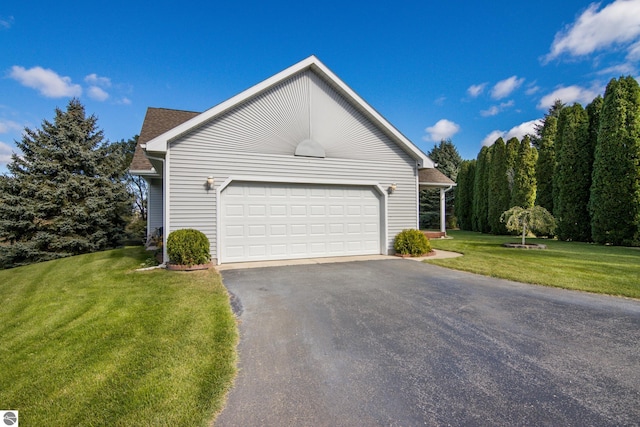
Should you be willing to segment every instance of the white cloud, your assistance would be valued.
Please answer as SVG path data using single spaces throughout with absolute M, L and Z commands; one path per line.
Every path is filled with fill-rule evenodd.
M 498 114 L 506 109 L 511 107 L 515 105 L 515 101 L 511 100 L 510 101 L 501 103 L 498 105 L 491 106 L 489 109 L 480 111 L 480 113 L 483 117 L 487 117 L 494 116 Z
M 7 17 L 9 18 L 0 17 L 0 29 L 8 29 L 12 27 L 14 21 L 14 17 L 12 16 Z
M 448 139 L 455 135 L 460 130 L 460 126 L 453 122 L 446 119 L 441 119 L 434 125 L 425 129 L 428 135 L 427 135 L 422 138 L 426 141 L 431 141 L 438 142 L 444 139 Z
M 566 104 L 571 104 L 577 102 L 584 104 L 589 104 L 596 96 L 602 92 L 601 90 L 591 89 L 584 88 L 576 85 L 565 87 L 560 87 L 549 94 L 545 95 L 540 101 L 537 108 L 546 110 L 552 106 L 557 98 Z
M 8 120 L 9 121 L 1 120 L 0 121 L 0 134 L 3 133 L 7 133 L 11 131 L 18 131 L 22 130 L 23 127 L 19 124 L 15 122 Z
M 12 147 L 5 143 L 0 141 L 0 166 L 4 166 L 10 162 L 13 151 Z
M 88 90 L 88 96 L 93 99 L 99 101 L 105 101 L 109 96 L 109 94 L 101 88 L 97 86 L 90 86 Z
M 27 70 L 23 67 L 19 66 L 13 66 L 9 76 L 23 85 L 38 90 L 44 96 L 53 98 L 64 97 L 69 97 L 80 96 L 82 92 L 82 88 L 78 85 L 72 83 L 70 77 L 62 77 L 57 74 L 53 70 L 47 69 L 37 66 Z
M 492 105 L 489 109 L 485 110 L 481 110 L 480 113 L 483 117 L 488 117 L 497 115 L 500 111 L 499 107 L 494 105 L 493 107 Z
M 525 78 L 519 78 L 515 76 L 510 77 L 495 84 L 493 88 L 491 94 L 492 98 L 496 99 L 500 99 L 504 98 L 508 96 L 524 82 Z
M 600 50 L 608 49 L 615 45 L 624 47 L 631 42 L 637 41 L 640 36 L 640 0 L 617 0 L 598 11 L 601 3 L 593 3 L 577 18 L 575 22 L 556 34 L 549 53 L 544 58 L 544 62 L 548 62 L 565 54 L 575 57 L 584 56 Z
M 533 95 L 539 91 L 540 89 L 541 88 L 537 85 L 537 81 L 536 81 L 529 83 L 525 92 L 526 95 Z
M 97 74 L 93 73 L 88 75 L 87 75 L 84 80 L 87 83 L 91 85 L 96 86 L 107 88 L 111 86 L 111 81 L 109 78 L 105 77 L 98 76 Z
M 495 130 L 490 133 L 483 139 L 482 144 L 484 146 L 491 146 L 498 138 L 502 137 L 506 141 L 514 137 L 518 138 L 520 141 L 525 135 L 534 135 L 536 125 L 541 123 L 541 119 L 538 119 L 526 122 L 525 122 L 512 128 L 507 132 L 499 130 Z
M 128 105 L 130 105 L 132 102 L 129 98 L 125 97 L 124 96 L 121 100 L 117 101 L 117 104 Z
M 467 89 L 467 93 L 472 97 L 475 98 L 479 96 L 484 90 L 487 84 L 488 83 L 483 83 L 476 85 L 472 85 Z
M 627 60 L 635 62 L 636 61 L 640 61 L 640 41 L 633 44 L 629 47 L 627 56 Z

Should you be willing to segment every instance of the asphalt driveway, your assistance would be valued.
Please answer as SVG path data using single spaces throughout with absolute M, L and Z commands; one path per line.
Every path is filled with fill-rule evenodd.
M 240 371 L 226 406 L 215 424 L 221 426 L 345 426 L 490 425 L 581 426 L 636 425 L 640 422 L 640 301 L 521 284 L 463 273 L 401 259 L 392 260 L 292 266 L 222 271 L 223 281 L 235 298 L 240 322 Z

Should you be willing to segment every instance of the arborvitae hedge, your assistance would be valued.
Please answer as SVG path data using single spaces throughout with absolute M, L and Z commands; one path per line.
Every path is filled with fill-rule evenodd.
M 620 245 L 640 244 L 640 87 L 635 79 L 629 76 L 611 80 L 606 89 L 600 119 L 600 126 L 595 149 L 590 203 L 592 238 L 596 243 Z
M 592 151 L 588 140 L 589 118 L 587 113 L 579 103 L 572 106 L 564 108 L 560 114 L 557 139 L 560 149 L 556 154 L 557 165 L 554 177 L 554 186 L 556 190 L 554 205 L 554 215 L 557 221 L 557 235 L 561 240 L 590 241 L 590 217 L 587 209 L 590 194 Z
M 472 219 L 472 229 L 479 232 L 488 233 L 490 229 L 488 221 L 488 188 L 489 174 L 491 159 L 491 150 L 487 147 L 482 147 L 477 158 L 474 180 Z
M 509 182 L 507 173 L 508 167 L 508 163 L 506 145 L 502 138 L 498 138 L 491 148 L 491 159 L 489 171 L 488 198 L 488 223 L 493 234 L 506 234 L 507 232 L 505 225 L 500 219 L 503 212 L 509 209 L 510 197 Z
M 465 160 L 462 164 L 457 178 L 456 197 L 455 211 L 459 227 L 463 230 L 472 230 L 473 200 L 473 192 L 476 164 L 476 160 Z

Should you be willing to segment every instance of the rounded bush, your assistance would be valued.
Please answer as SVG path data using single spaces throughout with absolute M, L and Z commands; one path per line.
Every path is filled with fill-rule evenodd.
M 182 229 L 171 232 L 167 239 L 167 252 L 169 257 L 170 263 L 180 265 L 191 266 L 209 263 L 211 259 L 210 252 L 210 244 L 206 235 L 199 231 L 194 229 Z
M 431 246 L 429 241 L 422 231 L 414 229 L 405 229 L 396 236 L 394 244 L 394 248 L 397 254 L 405 255 L 418 256 L 431 252 Z

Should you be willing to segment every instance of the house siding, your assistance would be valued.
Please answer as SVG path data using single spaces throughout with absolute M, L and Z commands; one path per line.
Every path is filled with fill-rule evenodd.
M 394 236 L 403 229 L 417 227 L 417 162 L 353 106 L 328 83 L 311 71 L 306 71 L 289 79 L 179 138 L 170 145 L 171 168 L 168 192 L 170 199 L 170 231 L 182 228 L 196 228 L 206 234 L 210 240 L 213 258 L 217 258 L 216 210 L 218 205 L 215 190 L 207 190 L 205 183 L 207 176 L 215 176 L 216 187 L 230 177 L 250 176 L 262 179 L 289 179 L 293 182 L 303 182 L 311 178 L 315 181 L 337 182 L 361 181 L 374 182 L 386 189 L 395 182 L 398 190 L 387 198 L 387 249 L 392 251 Z M 298 143 L 310 137 L 325 148 L 326 158 L 297 157 L 293 155 Z
M 162 211 L 163 213 L 162 183 L 162 179 L 147 179 L 148 185 L 148 201 L 147 199 L 148 209 L 147 235 L 151 235 L 156 229 L 163 227 L 163 218 Z

